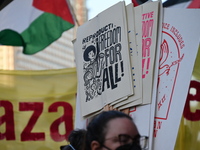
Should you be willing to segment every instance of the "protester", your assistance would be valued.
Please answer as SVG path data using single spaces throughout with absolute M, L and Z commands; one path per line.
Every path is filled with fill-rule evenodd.
M 135 124 L 130 116 L 124 113 L 117 111 L 104 111 L 92 120 L 89 124 L 87 128 L 86 139 L 86 145 L 85 150 L 140 150 L 146 146 L 147 144 L 147 137 L 141 137 L 139 133 Z M 142 144 L 141 142 L 142 138 L 144 140 Z
M 70 136 L 69 134 L 68 140 L 70 144 L 65 146 L 61 146 L 60 149 L 63 150 L 83 150 L 85 146 L 85 138 L 86 130 L 82 129 L 76 129 L 72 131 L 71 130 Z

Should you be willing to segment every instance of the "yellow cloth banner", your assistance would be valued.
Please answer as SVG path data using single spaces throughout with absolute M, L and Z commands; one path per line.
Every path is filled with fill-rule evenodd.
M 199 150 L 200 148 L 200 81 L 200 45 L 198 51 L 193 71 L 193 78 L 194 76 L 196 80 L 192 80 L 190 84 L 190 87 L 185 105 L 185 106 L 179 129 L 175 147 L 175 150 Z
M 75 117 L 75 102 L 77 87 L 77 77 L 75 68 L 71 68 L 67 69 L 52 70 L 36 71 L 9 71 L 1 70 L 0 73 L 0 150 L 27 150 L 25 149 L 33 150 L 59 150 L 60 146 L 67 144 L 67 137 L 71 130 L 73 130 L 73 125 Z

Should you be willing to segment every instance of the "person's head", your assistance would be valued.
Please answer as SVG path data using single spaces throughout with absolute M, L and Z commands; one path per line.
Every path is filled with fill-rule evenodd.
M 96 57 L 97 54 L 96 49 L 94 45 L 89 45 L 91 46 L 88 46 L 84 52 L 84 53 L 83 57 L 85 61 L 93 61 Z
M 84 129 L 76 129 L 72 131 L 71 131 L 70 135 L 68 137 L 68 141 L 69 141 L 71 146 L 76 150 L 82 150 L 85 145 L 85 140 L 86 130 Z M 73 150 L 72 148 L 71 150 Z
M 83 149 L 85 146 L 85 140 L 86 130 L 82 129 L 74 129 L 76 130 L 72 130 L 68 137 L 68 140 L 70 144 L 65 146 L 66 147 L 62 147 L 61 150 L 83 150 Z
M 86 150 L 116 150 L 117 148 L 122 150 L 123 149 L 131 149 L 140 150 L 139 141 L 138 141 L 140 136 L 136 126 L 130 116 L 124 113 L 117 111 L 105 111 L 107 112 L 103 112 L 93 119 L 89 124 L 87 128 L 86 139 Z M 136 140 L 133 142 L 134 138 Z M 136 143 L 134 144 L 131 143 Z

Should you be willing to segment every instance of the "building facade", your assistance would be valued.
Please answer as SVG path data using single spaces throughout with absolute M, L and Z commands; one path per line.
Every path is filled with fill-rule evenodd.
M 76 26 L 73 28 L 69 30 L 64 32 L 60 38 L 56 41 L 43 50 L 33 55 L 26 55 L 22 53 L 22 49 L 21 47 L 1 46 L 0 47 L 0 69 L 17 70 L 38 70 L 57 69 L 61 69 L 66 68 L 75 67 L 75 61 L 74 54 L 73 45 L 72 41 L 76 38 L 76 33 L 77 27 L 87 21 L 87 15 L 86 0 L 71 0 L 71 4 L 73 11 L 74 16 L 76 19 Z

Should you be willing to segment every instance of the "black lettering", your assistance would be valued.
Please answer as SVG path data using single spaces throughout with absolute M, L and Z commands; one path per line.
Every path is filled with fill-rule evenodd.
M 111 89 L 113 89 L 117 87 L 117 84 L 115 84 L 113 74 L 113 67 L 111 66 L 109 66 L 109 71 L 111 84 Z
M 123 60 L 122 59 L 121 51 L 122 47 L 120 43 L 119 43 L 115 45 L 115 49 L 116 57 L 116 62 L 118 62 L 117 55 L 119 59 L 119 60 Z
M 110 48 L 109 54 L 110 56 L 110 64 L 114 64 L 115 60 L 115 50 L 113 46 L 111 47 Z
M 121 79 L 119 76 L 118 63 L 116 63 L 115 66 L 115 81 L 116 83 L 122 80 Z
M 109 53 L 109 49 L 106 49 L 105 52 L 105 56 L 106 68 L 108 65 Z
M 103 93 L 104 89 L 105 82 L 107 82 L 107 88 L 110 88 L 109 79 L 108 71 L 107 68 L 105 68 L 103 74 L 103 82 L 102 91 Z

